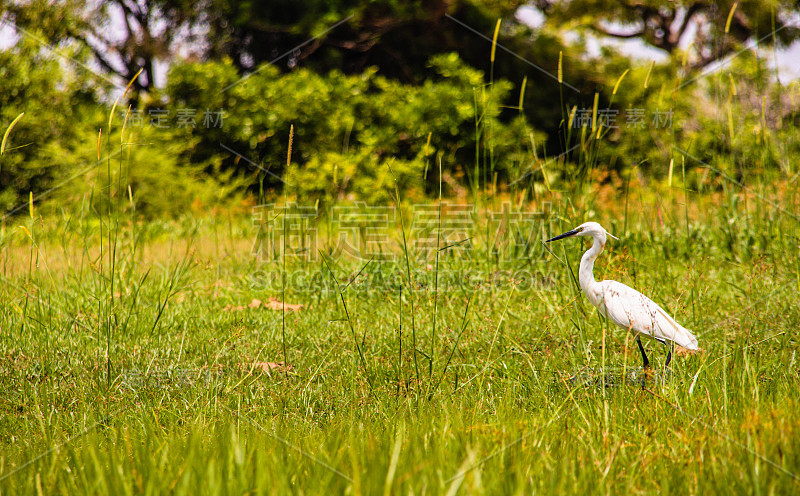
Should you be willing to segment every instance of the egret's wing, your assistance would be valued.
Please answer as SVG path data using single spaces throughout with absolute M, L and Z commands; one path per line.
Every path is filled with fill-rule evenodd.
M 605 309 L 606 316 L 617 325 L 638 334 L 639 333 L 661 340 L 668 340 L 691 350 L 697 349 L 697 341 L 694 335 L 680 325 L 657 304 L 641 293 L 621 283 L 614 281 L 602 281 L 601 286 L 602 293 L 601 308 Z

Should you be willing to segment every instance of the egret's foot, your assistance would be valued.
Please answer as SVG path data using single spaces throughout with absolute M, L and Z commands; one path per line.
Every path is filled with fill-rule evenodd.
M 660 384 L 662 385 L 671 382 L 673 377 L 673 373 L 671 369 L 665 368 L 658 369 L 651 367 L 644 368 L 640 368 L 630 372 L 627 377 L 627 383 L 631 385 L 636 385 L 644 389 L 646 388 L 648 384 L 655 385 Z
M 640 374 L 640 382 L 642 389 L 645 389 L 646 384 L 648 380 L 653 381 L 656 375 L 656 371 L 652 368 L 648 362 L 643 368 Z
M 644 388 L 648 379 L 652 374 L 652 369 L 637 368 L 635 369 L 628 369 L 628 370 L 624 378 L 623 383 L 630 386 L 639 386 Z

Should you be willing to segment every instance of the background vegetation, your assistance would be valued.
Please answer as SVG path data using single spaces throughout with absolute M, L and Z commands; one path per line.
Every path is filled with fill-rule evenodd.
M 137 2 L 119 0 L 92 9 L 82 2 L 1 2 L 6 29 L 18 41 L 2 52 L 2 119 L 6 127 L 21 111 L 26 113 L 13 134 L 0 176 L 1 195 L 7 212 L 91 166 L 97 132 L 123 89 L 133 80 L 114 117 L 122 122 L 131 107 L 130 129 L 137 142 L 123 151 L 142 155 L 132 170 L 131 186 L 142 216 L 174 216 L 193 208 L 207 210 L 283 193 L 317 202 L 347 199 L 386 203 L 394 186 L 384 181 L 385 164 L 392 159 L 402 193 L 411 199 L 437 195 L 437 160 L 446 174 L 445 196 L 463 196 L 484 189 L 527 189 L 529 200 L 535 187 L 571 190 L 593 169 L 628 176 L 633 165 L 649 177 L 664 178 L 682 149 L 704 163 L 736 176 L 789 169 L 788 159 L 797 151 L 798 83 L 779 80 L 770 64 L 774 51 L 798 38 L 792 2 L 719 4 L 660 2 L 650 4 L 558 2 L 315 2 L 300 5 L 293 2 Z M 662 64 L 631 59 L 610 47 L 594 50 L 599 35 L 639 40 L 669 55 Z M 56 205 L 64 206 L 63 197 L 83 198 L 94 181 L 74 180 L 59 186 Z M 558 157 L 550 186 L 534 162 Z M 296 126 L 291 166 L 286 167 L 285 144 L 290 125 Z M 533 7 L 545 19 L 535 30 L 520 22 Z M 177 193 L 171 201 L 158 204 L 155 183 Z
M 554 2 L 436 1 L 414 2 L 42 1 L 0 1 L 9 46 L 0 51 L 0 198 L 4 212 L 0 233 L 0 493 L 486 493 L 794 493 L 800 484 L 797 349 L 800 219 L 798 110 L 800 86 L 776 73 L 775 54 L 798 37 L 796 2 Z M 629 333 L 610 327 L 584 299 L 574 277 L 583 245 L 574 239 L 549 247 L 541 242 L 586 220 L 598 221 L 621 240 L 609 242 L 595 275 L 622 281 L 646 293 L 698 335 L 702 353 L 678 354 L 671 369 L 663 369 L 665 348 L 647 344 L 657 371 L 645 375 Z M 596 41 L 633 38 L 666 54 L 661 62 L 642 61 Z M 534 8 L 545 22 L 533 29 L 521 21 Z

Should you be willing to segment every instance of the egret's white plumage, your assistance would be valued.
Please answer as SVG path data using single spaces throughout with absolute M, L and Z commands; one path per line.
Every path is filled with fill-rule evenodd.
M 642 334 L 656 339 L 660 341 L 671 341 L 690 350 L 698 350 L 697 339 L 691 332 L 680 325 L 657 304 L 641 293 L 621 283 L 614 281 L 603 281 L 595 284 L 600 288 L 601 300 L 598 304 L 593 302 L 606 317 L 619 326 L 636 334 Z
M 582 257 L 579 272 L 579 283 L 584 293 L 589 300 L 602 314 L 617 325 L 633 333 L 637 338 L 641 335 L 655 339 L 661 342 L 670 341 L 690 350 L 698 350 L 697 339 L 690 331 L 680 325 L 657 304 L 641 293 L 619 282 L 608 280 L 597 282 L 593 276 L 593 263 L 603 250 L 609 234 L 601 225 L 595 222 L 587 222 L 568 232 L 550 239 L 548 242 L 573 236 L 592 236 L 594 241 L 592 246 Z M 643 349 L 641 349 L 645 366 L 649 364 Z

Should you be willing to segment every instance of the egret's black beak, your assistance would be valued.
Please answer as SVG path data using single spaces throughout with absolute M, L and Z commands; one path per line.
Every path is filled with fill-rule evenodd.
M 562 234 L 554 237 L 546 241 L 547 243 L 558 240 L 573 236 L 581 232 L 578 228 L 573 230 L 569 231 Z

